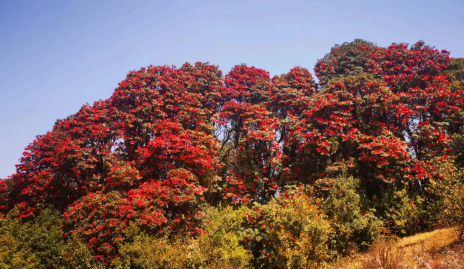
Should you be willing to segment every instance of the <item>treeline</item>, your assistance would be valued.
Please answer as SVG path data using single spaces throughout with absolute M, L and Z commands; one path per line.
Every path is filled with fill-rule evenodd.
M 15 174 L 0 182 L 0 268 L 300 268 L 319 267 L 354 251 L 367 249 L 384 231 L 403 236 L 443 226 L 463 225 L 463 140 L 464 75 L 462 59 L 451 59 L 447 50 L 440 51 L 421 42 L 412 45 L 396 44 L 383 48 L 361 39 L 334 48 L 314 66 L 318 84 L 307 69 L 296 66 L 284 75 L 271 77 L 267 71 L 244 65 L 235 66 L 225 77 L 217 66 L 206 63 L 185 64 L 180 68 L 165 66 L 151 66 L 129 73 L 108 99 L 83 106 L 77 113 L 55 123 L 52 131 L 40 136 L 26 147 Z

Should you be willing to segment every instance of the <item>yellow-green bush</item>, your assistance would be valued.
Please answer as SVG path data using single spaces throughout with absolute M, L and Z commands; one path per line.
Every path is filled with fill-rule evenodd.
M 15 210 L 10 211 L 6 218 L 0 220 L 0 268 L 57 268 L 63 265 L 63 260 L 61 254 L 63 247 L 62 233 L 60 229 L 61 219 L 58 212 L 46 209 L 33 219 L 23 223 L 18 216 L 18 212 Z
M 94 269 L 105 268 L 101 261 L 93 258 L 94 254 L 90 248 L 78 237 L 70 237 L 67 241 L 62 250 L 61 255 L 63 258 L 63 264 L 58 268 L 69 269 Z
M 246 208 L 242 207 L 236 210 L 231 207 L 227 207 L 220 209 L 210 207 L 205 208 L 204 225 L 204 233 L 196 238 L 179 237 L 174 239 L 169 239 L 155 235 L 141 234 L 137 227 L 132 224 L 127 234 L 129 238 L 133 238 L 133 242 L 122 245 L 120 249 L 121 256 L 121 260 L 114 263 L 114 267 L 147 268 L 245 268 L 249 265 L 252 255 L 247 251 L 240 244 L 242 237 L 240 233 L 245 214 Z
M 243 206 L 236 209 L 228 206 L 220 209 L 209 207 L 205 209 L 205 233 L 200 236 L 198 240 L 201 250 L 204 254 L 207 261 L 212 261 L 211 268 L 225 268 L 223 266 L 232 266 L 232 268 L 244 268 L 249 262 L 252 256 L 240 243 L 243 241 L 244 237 L 242 232 L 247 208 Z
M 30 247 L 26 245 L 18 238 L 9 234 L 0 234 L 0 269 L 10 269 L 18 268 L 33 269 L 39 267 L 39 260 L 35 254 L 32 251 Z
M 331 248 L 340 253 L 347 254 L 352 250 L 360 249 L 365 250 L 372 243 L 376 240 L 380 233 L 380 229 L 384 223 L 376 217 L 373 210 L 368 208 L 360 195 L 359 187 L 360 181 L 355 178 L 342 176 L 338 178 L 329 178 L 318 180 L 315 184 L 313 190 L 313 195 L 321 200 L 320 207 L 328 217 L 336 234 L 331 244 Z
M 421 231 L 427 221 L 424 216 L 426 213 L 425 209 L 424 211 L 425 201 L 422 196 L 408 193 L 407 188 L 394 192 L 392 196 L 388 196 L 384 197 L 385 200 L 389 199 L 390 201 L 385 203 L 391 205 L 385 210 L 389 221 L 388 227 L 395 233 L 402 236 L 411 235 L 417 232 Z
M 464 208 L 463 203 L 463 168 L 458 168 L 454 166 L 455 159 L 448 157 L 433 157 L 427 162 L 420 167 L 430 174 L 428 180 L 414 178 L 409 182 L 405 182 L 404 187 L 383 198 L 387 213 L 388 225 L 396 234 L 403 235 L 411 235 L 423 231 L 440 227 L 447 227 L 459 225 L 463 225 L 463 212 Z M 410 188 L 414 184 L 419 185 L 421 188 Z
M 427 190 L 429 201 L 429 211 L 432 225 L 442 227 L 447 227 L 459 225 L 461 226 L 463 232 L 464 218 L 464 184 L 463 180 L 464 176 L 464 172 L 463 167 L 458 168 L 454 167 L 454 160 L 450 159 L 446 159 L 441 161 L 435 160 L 434 165 L 437 175 L 437 176 L 431 180 Z
M 258 268 L 307 268 L 323 264 L 330 259 L 334 254 L 329 247 L 331 240 L 334 236 L 334 231 L 328 218 L 318 207 L 318 201 L 308 196 L 302 190 L 293 190 L 281 194 L 264 205 L 257 205 L 247 213 L 249 228 L 244 231 L 244 245 L 253 251 L 255 257 L 253 267 Z

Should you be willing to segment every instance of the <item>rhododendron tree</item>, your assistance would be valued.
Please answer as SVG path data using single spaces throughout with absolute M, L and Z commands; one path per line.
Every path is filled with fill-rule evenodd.
M 402 179 L 399 171 L 405 163 L 409 161 L 409 156 L 404 143 L 396 136 L 401 136 L 396 125 L 405 124 L 406 118 L 410 112 L 404 108 L 392 105 L 396 98 L 382 82 L 369 75 L 361 75 L 354 77 L 349 77 L 342 80 L 334 80 L 318 94 L 308 101 L 308 109 L 303 113 L 301 124 L 292 135 L 300 138 L 299 151 L 299 163 L 295 170 L 297 178 L 307 183 L 326 175 L 334 175 L 337 171 L 337 165 L 347 162 L 353 174 L 369 183 L 375 179 L 389 182 L 395 178 Z M 365 169 L 371 165 L 373 169 Z M 306 165 L 310 162 L 314 165 Z
M 145 230 L 158 233 L 174 231 L 178 232 L 182 231 L 192 235 L 203 232 L 198 226 L 200 219 L 200 203 L 203 199 L 204 188 L 198 185 L 196 177 L 185 169 L 176 169 L 170 171 L 166 180 L 162 181 L 151 180 L 124 194 L 117 191 L 113 191 L 106 193 L 101 192 L 91 193 L 70 205 L 64 215 L 65 219 L 64 226 L 65 236 L 77 236 L 83 239 L 96 254 L 96 258 L 113 259 L 118 256 L 118 243 L 125 242 L 125 232 L 129 227 L 130 222 L 133 222 Z
M 383 53 L 385 49 L 377 46 L 370 42 L 361 39 L 357 39 L 351 42 L 346 42 L 341 45 L 337 45 L 331 49 L 331 52 L 327 54 L 324 58 L 320 59 L 315 66 L 315 73 L 319 80 L 319 84 L 323 86 L 327 84 L 331 79 L 340 78 L 351 76 L 355 76 L 362 73 L 372 73 L 378 75 L 382 74 L 382 70 L 379 61 L 379 54 Z
M 430 125 L 434 128 L 441 129 L 445 138 L 464 131 L 458 130 L 459 126 L 463 126 L 463 115 L 459 112 L 463 110 L 463 82 L 451 88 L 446 71 L 450 63 L 449 52 L 445 50 L 438 50 L 426 45 L 423 41 L 418 42 L 409 48 L 407 44 L 394 44 L 385 49 L 380 49 L 365 41 L 357 40 L 335 48 L 315 65 L 315 72 L 324 85 L 329 81 L 329 74 L 334 74 L 333 78 L 362 72 L 371 73 L 378 77 L 382 78 L 386 85 L 398 98 L 393 104 L 408 109 L 408 125 L 398 126 L 404 134 L 404 139 L 409 145 L 409 149 L 414 152 L 414 157 L 425 161 L 429 156 L 424 157 L 425 144 L 421 135 L 423 126 Z M 332 69 L 340 71 L 331 73 Z M 347 62 L 351 62 L 349 68 Z
M 222 141 L 220 151 L 222 159 L 230 158 L 232 161 L 223 170 L 225 181 L 220 183 L 225 197 L 233 197 L 235 201 L 248 202 L 255 200 L 268 200 L 276 191 L 274 180 L 278 168 L 280 149 L 276 140 L 276 131 L 278 127 L 278 123 L 266 106 L 270 99 L 272 85 L 269 74 L 263 70 L 242 65 L 234 67 L 226 76 L 223 96 L 224 104 L 215 116 L 215 120 L 219 128 L 219 137 Z
M 317 86 L 312 76 L 308 70 L 300 67 L 292 68 L 287 74 L 273 77 L 272 81 L 273 85 L 271 100 L 268 104 L 269 110 L 271 110 L 274 116 L 278 121 L 277 140 L 283 153 L 279 156 L 281 165 L 275 178 L 276 183 L 281 187 L 294 179 L 292 175 L 293 167 L 297 160 L 299 137 L 291 135 L 294 132 L 300 132 L 299 128 L 303 113 L 308 107 L 308 102 L 310 97 L 317 93 Z

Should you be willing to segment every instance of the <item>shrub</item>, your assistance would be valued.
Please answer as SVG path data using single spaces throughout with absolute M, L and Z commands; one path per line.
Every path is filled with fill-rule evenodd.
M 432 179 L 427 189 L 430 206 L 429 212 L 432 224 L 441 227 L 449 227 L 459 225 L 463 235 L 464 215 L 464 185 L 463 181 L 464 175 L 463 167 L 458 169 L 453 166 L 454 160 L 450 159 L 446 159 L 441 161 L 436 160 L 434 166 L 438 176 Z
M 26 245 L 18 238 L 9 234 L 2 234 L 0 237 L 0 268 L 4 269 L 17 268 L 33 269 L 40 265 L 39 259 L 37 257 L 33 252 L 30 247 Z
M 198 226 L 200 219 L 200 201 L 203 197 L 204 188 L 193 184 L 195 177 L 185 169 L 177 169 L 169 171 L 167 181 L 149 181 L 128 192 L 126 197 L 117 191 L 105 193 L 101 192 L 91 193 L 72 204 L 64 214 L 65 218 L 63 226 L 67 236 L 77 236 L 90 247 L 95 254 L 94 258 L 103 260 L 105 264 L 110 264 L 112 260 L 119 258 L 119 245 L 127 240 L 125 233 L 131 221 L 135 222 L 142 230 L 153 233 L 176 235 L 177 233 L 195 235 L 201 232 Z
M 166 238 L 159 238 L 143 234 L 138 234 L 133 238 L 133 242 L 123 244 L 120 248 L 121 260 L 114 261 L 114 267 L 147 268 L 167 268 L 168 266 L 171 268 L 187 268 L 188 257 L 192 258 L 192 254 L 189 250 L 190 242 L 175 239 L 169 240 Z
M 360 181 L 353 177 L 342 176 L 338 178 L 328 178 L 319 180 L 315 183 L 313 191 L 315 196 L 320 198 L 321 202 L 320 206 L 328 217 L 336 234 L 331 247 L 340 253 L 347 254 L 352 250 L 360 249 L 365 251 L 368 246 L 376 240 L 380 234 L 380 229 L 384 223 L 376 217 L 374 213 L 374 209 L 368 209 L 368 205 L 360 195 L 359 187 Z
M 75 236 L 71 236 L 67 241 L 65 245 L 61 254 L 63 258 L 63 266 L 59 268 L 74 269 L 82 269 L 93 268 L 91 269 L 105 268 L 104 264 L 99 260 L 93 258 L 95 255 L 91 248 L 86 245 L 81 239 Z
M 420 231 L 425 224 L 421 222 L 426 212 L 424 209 L 425 201 L 420 195 L 412 195 L 405 189 L 394 192 L 392 196 L 383 197 L 385 200 L 390 199 L 390 201 L 384 204 L 390 204 L 386 211 L 389 223 L 389 228 L 395 233 L 399 235 L 411 235 Z M 426 219 L 422 222 L 428 221 Z
M 319 265 L 330 259 L 334 255 L 329 248 L 330 241 L 334 236 L 334 231 L 328 218 L 318 207 L 318 202 L 305 194 L 300 190 L 289 190 L 288 192 L 281 193 L 279 197 L 272 199 L 267 205 L 257 205 L 247 213 L 249 228 L 244 231 L 245 235 L 244 244 L 247 248 L 252 250 L 255 257 L 253 265 L 256 268 L 307 268 Z
M 231 207 L 227 207 L 219 209 L 210 207 L 205 208 L 204 224 L 205 232 L 197 238 L 187 237 L 178 237 L 171 240 L 165 237 L 158 237 L 140 232 L 136 225 L 131 224 L 126 236 L 134 240 L 130 243 L 123 244 L 120 248 L 121 258 L 121 266 L 131 266 L 131 268 L 164 268 L 168 267 L 173 268 L 246 268 L 250 262 L 251 254 L 243 248 L 240 244 L 242 237 L 240 233 L 245 214 L 246 208 L 242 207 L 236 210 Z
M 0 219 L 0 268 L 56 268 L 62 265 L 63 261 L 60 254 L 63 250 L 63 234 L 60 229 L 60 225 L 62 220 L 58 212 L 46 209 L 33 219 L 27 222 L 23 222 L 18 216 L 19 212 L 15 209 L 9 213 L 5 219 Z
M 246 268 L 252 257 L 251 253 L 244 248 L 241 244 L 244 238 L 243 229 L 244 231 L 245 214 L 248 209 L 244 206 L 237 209 L 236 210 L 229 206 L 222 208 L 207 207 L 205 211 L 205 233 L 198 238 L 200 248 L 207 262 L 210 261 L 209 266 L 212 268 Z

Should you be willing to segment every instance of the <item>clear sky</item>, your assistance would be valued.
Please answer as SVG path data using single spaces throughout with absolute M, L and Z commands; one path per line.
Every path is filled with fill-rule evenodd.
M 440 49 L 450 50 L 452 57 L 464 57 L 464 2 L 460 0 L 450 0 L 332 1 L 328 0 L 312 1 L 149 1 L 83 0 L 67 1 L 1 0 L 0 8 L 0 178 L 5 178 L 13 173 L 25 147 L 38 135 L 51 130 L 55 121 L 75 113 L 83 104 L 110 97 L 114 89 L 129 71 L 150 65 L 181 65 L 186 62 L 194 63 L 200 61 L 218 65 L 225 74 L 235 65 L 243 63 L 267 70 L 273 75 L 281 74 L 296 66 L 306 67 L 312 71 L 316 61 L 328 53 L 334 45 L 360 38 L 385 46 L 401 42 L 412 43 L 421 40 Z

